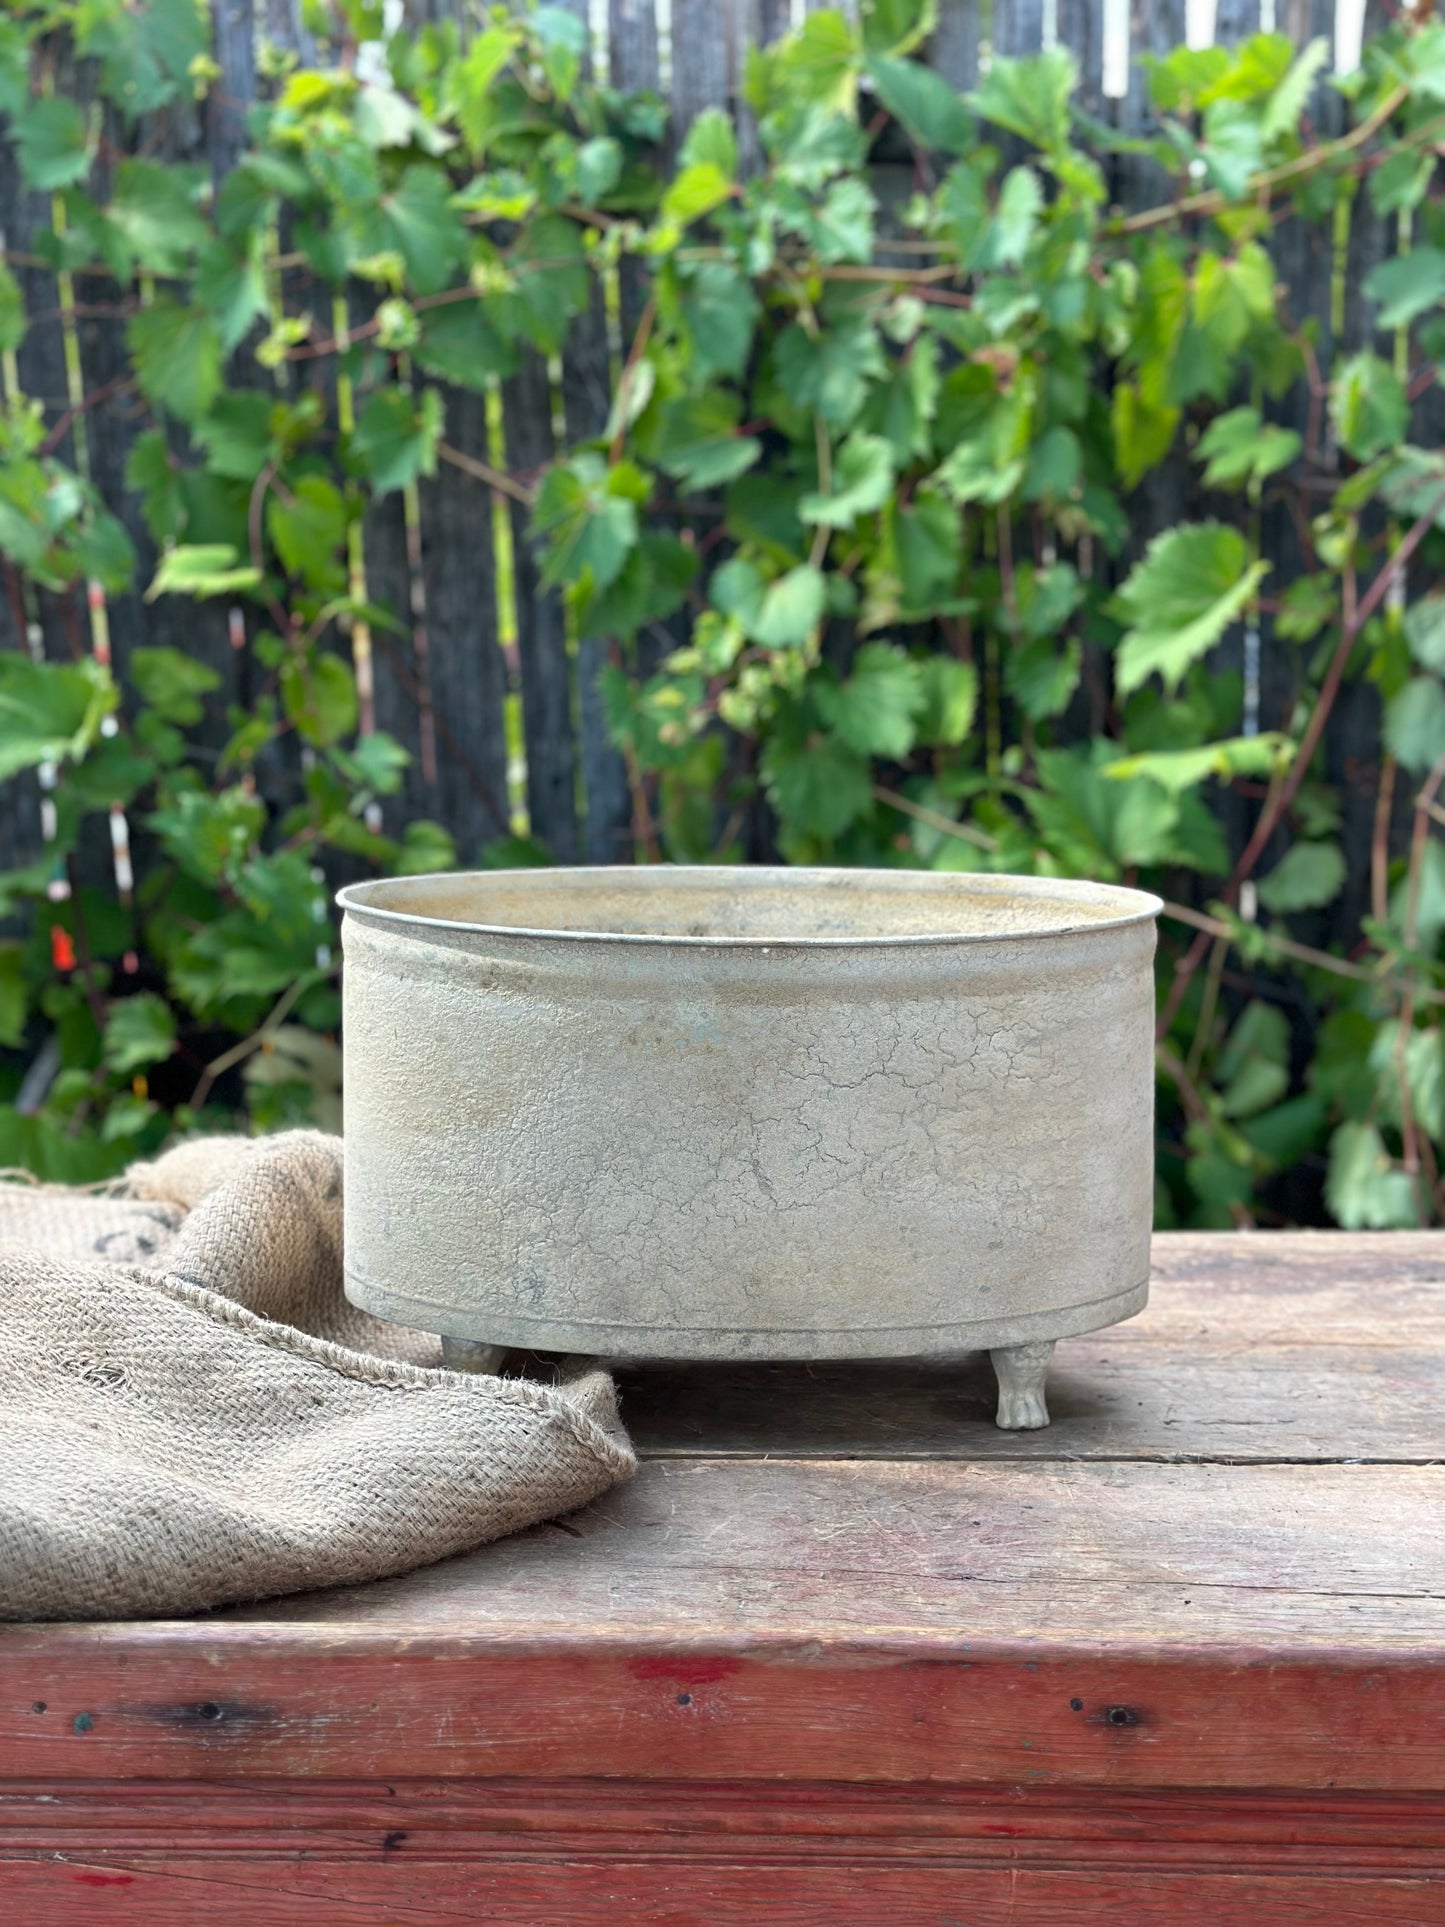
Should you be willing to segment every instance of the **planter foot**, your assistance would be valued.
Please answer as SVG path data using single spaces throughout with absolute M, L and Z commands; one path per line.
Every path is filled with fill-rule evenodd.
M 511 1347 L 482 1343 L 443 1336 L 441 1340 L 443 1367 L 452 1371 L 481 1374 L 498 1374 L 510 1353 Z
M 1045 1396 L 1045 1381 L 1055 1342 L 1050 1340 L 995 1348 L 990 1354 L 1000 1389 L 995 1423 L 1002 1429 L 1039 1429 L 1050 1423 Z

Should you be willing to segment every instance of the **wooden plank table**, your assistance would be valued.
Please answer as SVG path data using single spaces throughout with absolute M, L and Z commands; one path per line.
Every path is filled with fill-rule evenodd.
M 1445 1924 L 1445 1234 L 1176 1235 L 1157 1240 L 1155 1299 L 1135 1323 L 1059 1345 L 1049 1432 L 1003 1435 L 987 1423 L 992 1389 L 982 1364 L 638 1369 L 624 1375 L 625 1410 L 646 1461 L 638 1479 L 580 1514 L 401 1580 L 174 1622 L 11 1628 L 0 1632 L 0 1919 L 17 1927 L 498 1923 L 502 1927 L 1189 1927 Z

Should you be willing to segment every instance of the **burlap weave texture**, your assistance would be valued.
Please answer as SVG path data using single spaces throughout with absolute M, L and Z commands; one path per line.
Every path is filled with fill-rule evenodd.
M 580 1506 L 635 1469 L 606 1372 L 585 1369 L 556 1385 L 441 1370 L 437 1339 L 384 1324 L 349 1304 L 341 1286 L 341 1140 L 295 1131 L 269 1139 L 203 1139 L 132 1170 L 117 1196 L 99 1197 L 14 1185 L 0 1185 L 0 1618 L 27 1619 L 161 1615 L 402 1572 Z

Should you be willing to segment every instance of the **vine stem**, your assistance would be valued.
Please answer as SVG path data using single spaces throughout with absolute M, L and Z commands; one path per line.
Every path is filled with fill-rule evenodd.
M 118 378 L 84 394 L 78 403 L 71 403 L 58 418 L 40 445 L 37 454 L 47 456 L 55 453 L 65 436 L 77 422 L 80 415 L 110 400 L 134 392 L 138 385 L 134 379 Z
M 623 746 L 624 765 L 633 809 L 632 830 L 635 844 L 643 850 L 648 862 L 661 863 L 662 855 L 646 790 L 645 780 L 635 750 L 629 743 Z
M 996 851 L 999 846 L 996 838 L 968 823 L 960 823 L 885 786 L 875 784 L 872 792 L 875 799 L 942 833 L 954 836 L 986 851 Z
M 196 1111 L 203 1105 L 218 1077 L 270 1042 L 299 998 L 318 978 L 314 973 L 296 979 L 282 994 L 262 1024 L 246 1038 L 229 1048 L 207 1064 L 192 1094 L 191 1108 Z
M 73 443 L 75 472 L 88 492 L 94 486 L 87 417 L 87 400 L 72 273 L 64 268 L 57 270 L 56 283 L 62 309 L 61 326 L 70 431 Z M 119 903 L 128 911 L 133 901 L 134 873 L 131 856 L 129 823 L 123 804 L 113 796 L 108 813 L 113 878 Z M 112 643 L 105 586 L 93 572 L 85 578 L 85 598 L 92 658 L 109 674 L 112 662 Z M 58 242 L 68 232 L 65 202 L 57 192 L 51 196 L 52 227 Z M 141 278 L 140 307 L 149 307 L 153 299 L 153 285 Z M 128 949 L 124 956 L 127 971 L 135 970 L 134 953 Z M 75 878 L 70 876 L 71 894 L 75 896 Z
M 507 472 L 461 451 L 444 441 L 440 441 L 437 446 L 438 456 L 461 472 L 529 508 L 535 504 L 536 493 Z
M 1445 506 L 1444 489 L 1433 498 L 1378 573 L 1363 597 L 1355 600 L 1347 577 L 1344 616 L 1340 640 L 1330 661 L 1318 699 L 1289 770 L 1268 799 L 1224 890 L 1224 900 L 1231 905 L 1237 900 L 1242 883 L 1248 879 L 1308 771 L 1339 692 L 1347 663 L 1359 636 Z M 1177 967 L 1156 1024 L 1156 1037 L 1164 1037 L 1209 947 L 1209 938 L 1203 931 Z
M 358 614 L 351 622 L 351 645 L 359 708 L 359 734 L 364 738 L 376 732 L 373 641 L 371 624 Z M 368 598 L 363 527 L 360 517 L 351 517 L 347 526 L 348 592 L 353 602 L 364 605 Z M 355 431 L 355 398 L 352 378 L 343 366 L 337 369 L 337 406 L 339 427 L 348 438 Z M 344 356 L 351 344 L 349 313 L 344 293 L 333 297 L 333 327 L 338 353 Z M 368 825 L 374 832 L 380 829 L 380 804 L 373 802 L 367 812 Z
M 499 835 L 506 835 L 510 827 L 509 819 L 482 773 L 446 721 L 445 714 L 434 709 L 433 714 L 438 734 L 449 750 L 474 792 L 492 817 Z M 378 631 L 378 639 L 392 670 L 408 696 L 420 706 L 420 689 L 393 642 L 383 631 Z
M 1422 890 L 1424 855 L 1429 833 L 1429 823 L 1434 813 L 1433 806 L 1445 779 L 1445 754 L 1434 765 L 1416 798 L 1404 922 L 1404 938 L 1407 951 L 1414 951 L 1417 942 L 1420 899 Z
M 1409 86 L 1399 85 L 1351 132 L 1275 168 L 1259 172 L 1247 183 L 1246 196 L 1250 198 L 1269 194 L 1277 187 L 1307 176 L 1367 143 L 1410 98 Z M 1208 215 L 1225 210 L 1234 203 L 1218 189 L 1211 189 L 1108 223 L 1103 232 L 1114 237 L 1144 232 L 1186 216 Z
M 1382 766 L 1373 820 L 1371 854 L 1371 911 L 1377 922 L 1384 923 L 1388 910 L 1388 873 L 1389 835 L 1398 767 L 1395 757 L 1386 755 Z
M 628 425 L 627 412 L 630 395 L 638 367 L 650 337 L 657 311 L 656 294 L 650 294 L 640 316 L 618 384 L 615 404 L 618 424 L 608 451 L 608 465 L 616 465 L 621 457 Z
M 1156 1065 L 1175 1085 L 1190 1121 L 1207 1124 L 1211 1121 L 1208 1106 L 1184 1063 L 1168 1045 L 1161 1042 L 1156 1045 Z M 1255 1218 L 1245 1206 L 1235 1203 L 1228 1206 L 1236 1229 L 1254 1228 Z
M 1417 992 L 1417 971 L 1407 966 L 1397 1028 L 1394 1055 L 1401 1114 L 1402 1165 L 1414 1185 L 1417 1219 L 1424 1226 L 1430 1221 L 1429 1192 L 1422 1183 L 1421 1135 L 1417 1129 L 1408 1069 L 1408 1044 L 1413 1027 Z M 1407 955 L 1416 949 L 1425 850 L 1428 842 L 1431 809 L 1445 776 L 1445 754 L 1435 762 L 1416 799 L 1405 903 L 1404 944 Z

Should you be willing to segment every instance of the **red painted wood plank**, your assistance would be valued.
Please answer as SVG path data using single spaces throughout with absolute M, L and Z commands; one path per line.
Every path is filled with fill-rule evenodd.
M 1403 1878 L 1107 1870 L 876 1866 L 841 1860 L 825 1865 L 739 1865 L 722 1858 L 624 1864 L 579 1859 L 560 1865 L 518 1859 L 481 1869 L 397 1855 L 381 1863 L 170 1860 L 162 1869 L 129 1863 L 11 1863 L 0 1867 L 0 1903 L 28 1927 L 197 1927 L 355 1927 L 472 1927 L 754 1927 L 870 1927 L 889 1919 L 914 1927 L 1231 1927 L 1439 1927 L 1445 1924 L 1445 1881 Z
M 524 1782 L 250 1783 L 46 1783 L 44 1788 L 0 1788 L 0 1860 L 138 1857 L 383 1858 L 397 1852 L 428 1859 L 685 1857 L 722 1851 L 739 1860 L 837 1859 L 1045 1866 L 1083 1863 L 1150 1868 L 1445 1875 L 1445 1798 L 1396 1795 L 1162 1792 L 903 1786 L 620 1783 L 575 1780 L 544 1787 Z
M 901 1649 L 866 1641 L 704 1651 L 614 1638 L 577 1652 L 499 1642 L 339 1644 L 328 1653 L 290 1651 L 284 1639 L 217 1628 L 204 1643 L 70 1639 L 22 1631 L 0 1644 L 0 1778 L 352 1776 L 736 1778 L 1140 1787 L 1189 1786 L 1439 1790 L 1445 1783 L 1445 1654 L 1235 1653 L 1223 1648 L 1104 1655 L 1089 1643 L 921 1639 Z

